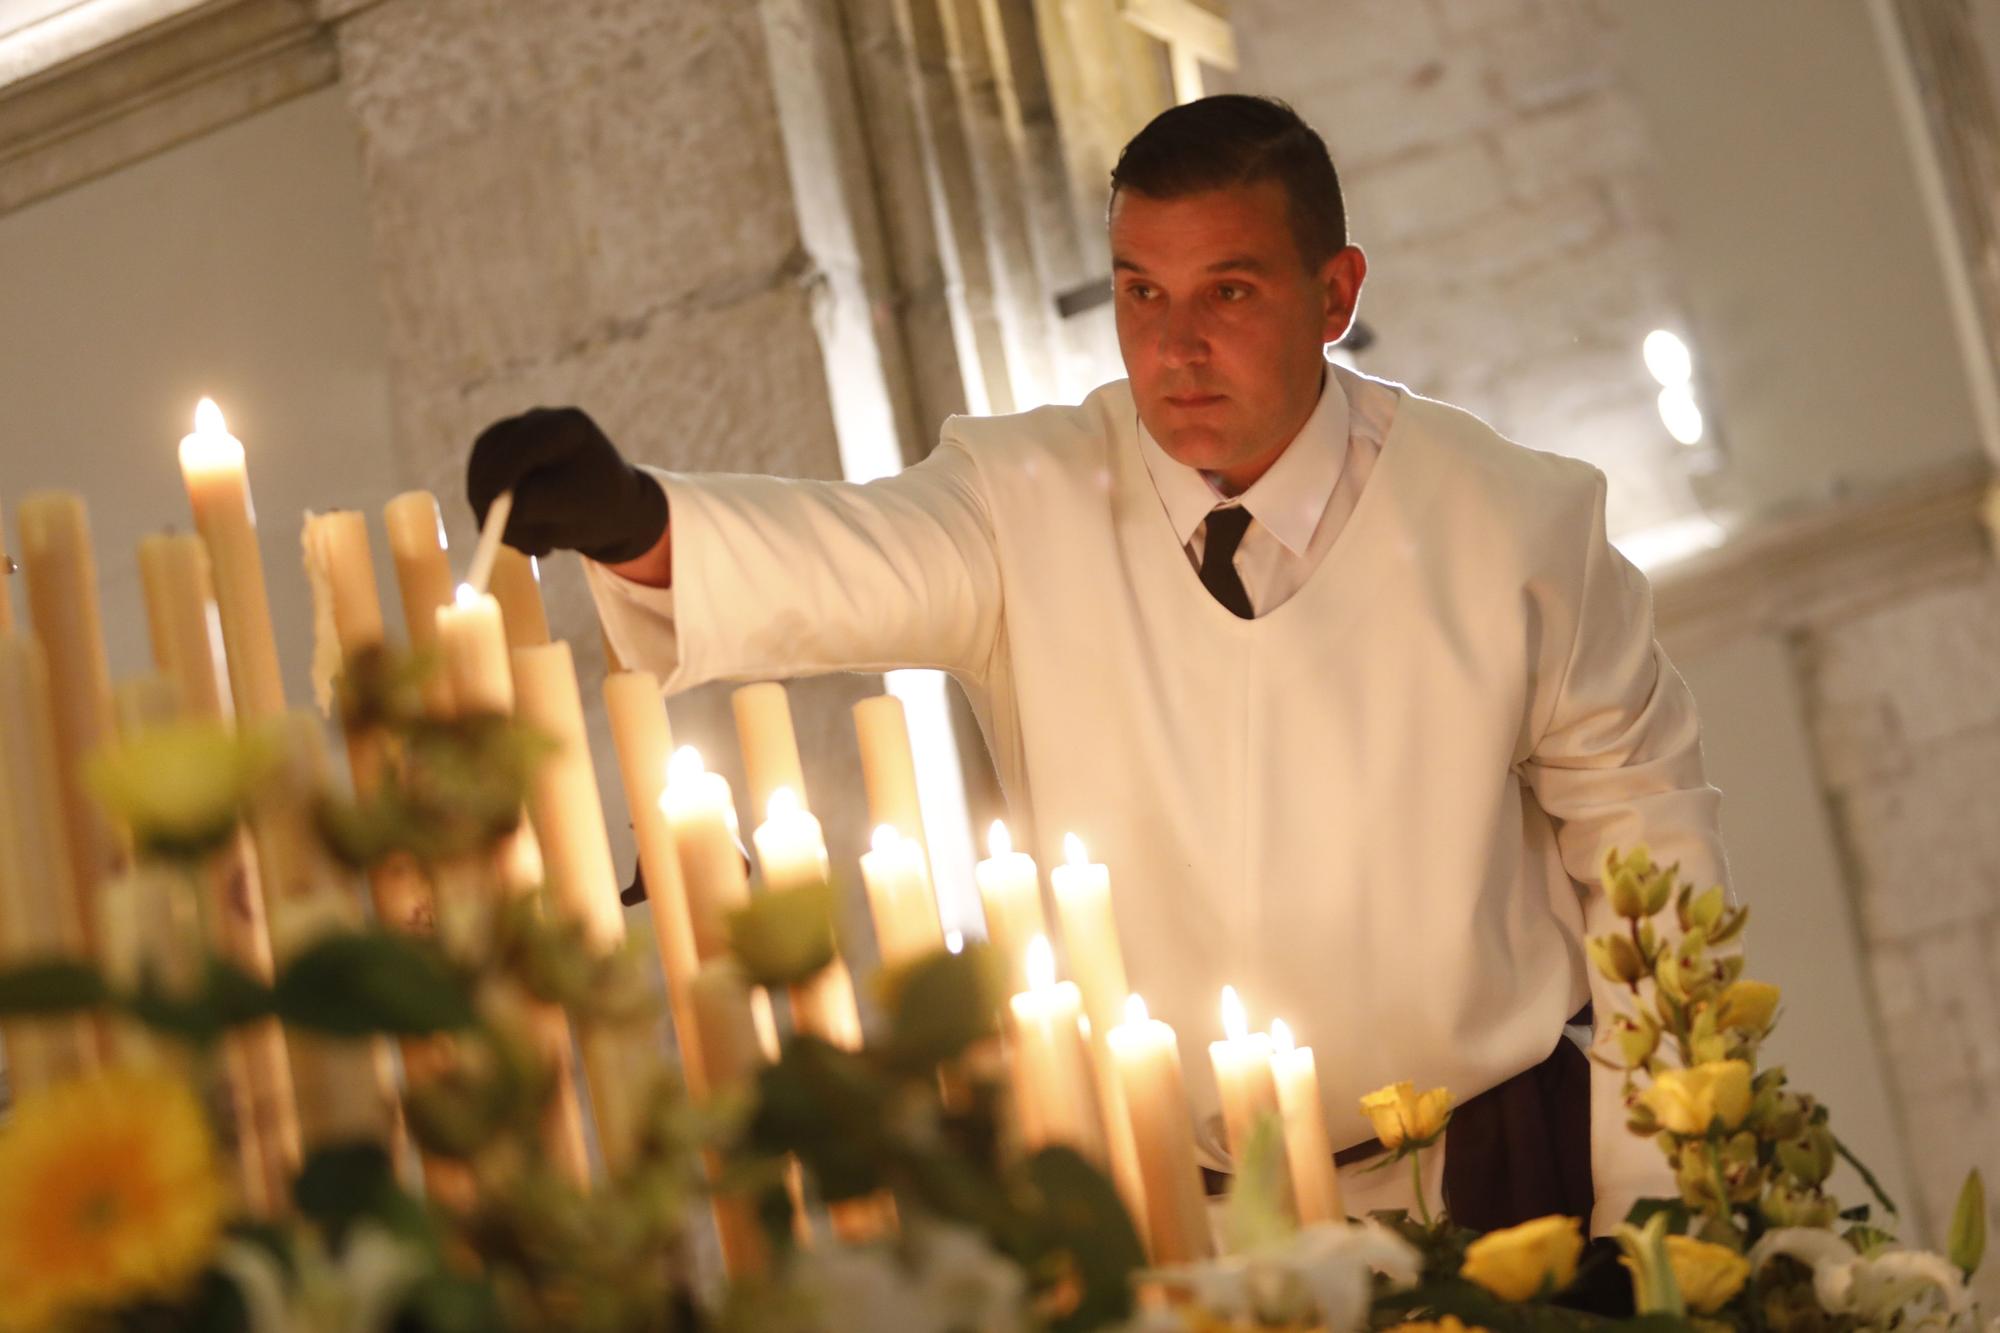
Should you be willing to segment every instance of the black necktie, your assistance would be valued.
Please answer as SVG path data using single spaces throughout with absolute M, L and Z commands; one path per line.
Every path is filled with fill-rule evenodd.
M 1205 520 L 1206 533 L 1200 570 L 1200 581 L 1215 599 L 1239 618 L 1253 618 L 1253 609 L 1247 592 L 1234 566 L 1234 557 L 1251 519 L 1248 510 L 1240 505 L 1212 509 Z

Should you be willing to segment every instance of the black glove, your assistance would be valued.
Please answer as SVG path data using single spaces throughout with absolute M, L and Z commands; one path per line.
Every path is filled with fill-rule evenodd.
M 535 409 L 490 425 L 475 441 L 467 467 L 467 496 L 480 526 L 494 501 L 503 491 L 514 491 L 513 507 L 502 537 L 508 545 L 539 558 L 556 549 L 574 550 L 599 563 L 630 561 L 652 549 L 668 525 L 668 504 L 659 481 L 627 463 L 595 423 L 580 408 Z

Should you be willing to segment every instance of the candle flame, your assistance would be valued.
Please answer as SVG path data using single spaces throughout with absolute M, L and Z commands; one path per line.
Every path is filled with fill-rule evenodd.
M 871 849 L 878 853 L 886 853 L 894 850 L 902 840 L 901 834 L 893 825 L 885 823 L 876 827 L 871 838 Z
M 1009 855 L 1013 850 L 1011 837 L 1003 821 L 996 819 L 989 828 L 988 843 L 989 854 L 995 860 Z
M 204 396 L 199 401 L 195 410 L 194 421 L 196 433 L 204 435 L 224 435 L 228 433 L 224 416 L 218 405 L 210 398 Z
M 964 947 L 965 939 L 963 932 L 956 929 L 947 931 L 945 938 L 945 945 L 948 952 L 954 955 L 961 953 Z
M 1240 998 L 1233 986 L 1224 985 L 1221 992 L 1221 1010 L 1223 1027 L 1227 1038 L 1232 1041 L 1242 1041 L 1248 1034 L 1247 1014 Z
M 1141 995 L 1135 992 L 1129 995 L 1125 1007 L 1125 1020 L 1128 1025 L 1138 1026 L 1143 1025 L 1150 1021 L 1149 1011 Z
M 768 822 L 776 822 L 780 819 L 795 817 L 801 812 L 802 806 L 798 795 L 792 788 L 781 786 L 773 789 L 767 801 L 766 818 Z
M 1271 1026 L 1271 1034 L 1274 1047 L 1278 1053 L 1289 1055 L 1295 1050 L 1294 1037 L 1288 1025 L 1281 1019 L 1274 1019 Z
M 1076 867 L 1083 867 L 1090 864 L 1086 848 L 1079 836 L 1072 832 L 1065 834 L 1064 843 L 1065 856 L 1069 865 Z
M 455 589 L 454 598 L 455 604 L 461 608 L 470 607 L 478 603 L 482 594 L 469 583 L 459 583 Z
M 1030 941 L 1026 949 L 1025 962 L 1026 973 L 1030 989 L 1037 991 L 1048 989 L 1055 984 L 1055 966 L 1052 948 L 1045 934 L 1037 933 Z
M 667 766 L 667 779 L 670 786 L 699 780 L 706 772 L 703 759 L 698 749 L 691 745 L 685 745 L 676 749 L 669 758 Z

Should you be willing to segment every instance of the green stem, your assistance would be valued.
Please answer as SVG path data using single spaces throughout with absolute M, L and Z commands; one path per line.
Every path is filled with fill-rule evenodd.
M 1433 1229 L 1433 1220 L 1427 1204 L 1421 1166 L 1421 1150 L 1413 1149 L 1410 1154 L 1413 1183 L 1419 1219 L 1426 1231 Z

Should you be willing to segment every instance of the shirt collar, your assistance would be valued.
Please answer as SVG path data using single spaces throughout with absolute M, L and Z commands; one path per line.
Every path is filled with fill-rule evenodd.
M 1263 476 L 1236 500 L 1293 555 L 1304 555 L 1345 466 L 1349 428 L 1349 403 L 1339 378 L 1329 367 L 1316 407 L 1293 440 Z M 1187 545 L 1210 511 L 1227 499 L 1206 473 L 1172 459 L 1141 422 L 1138 429 L 1141 453 L 1180 544 Z

